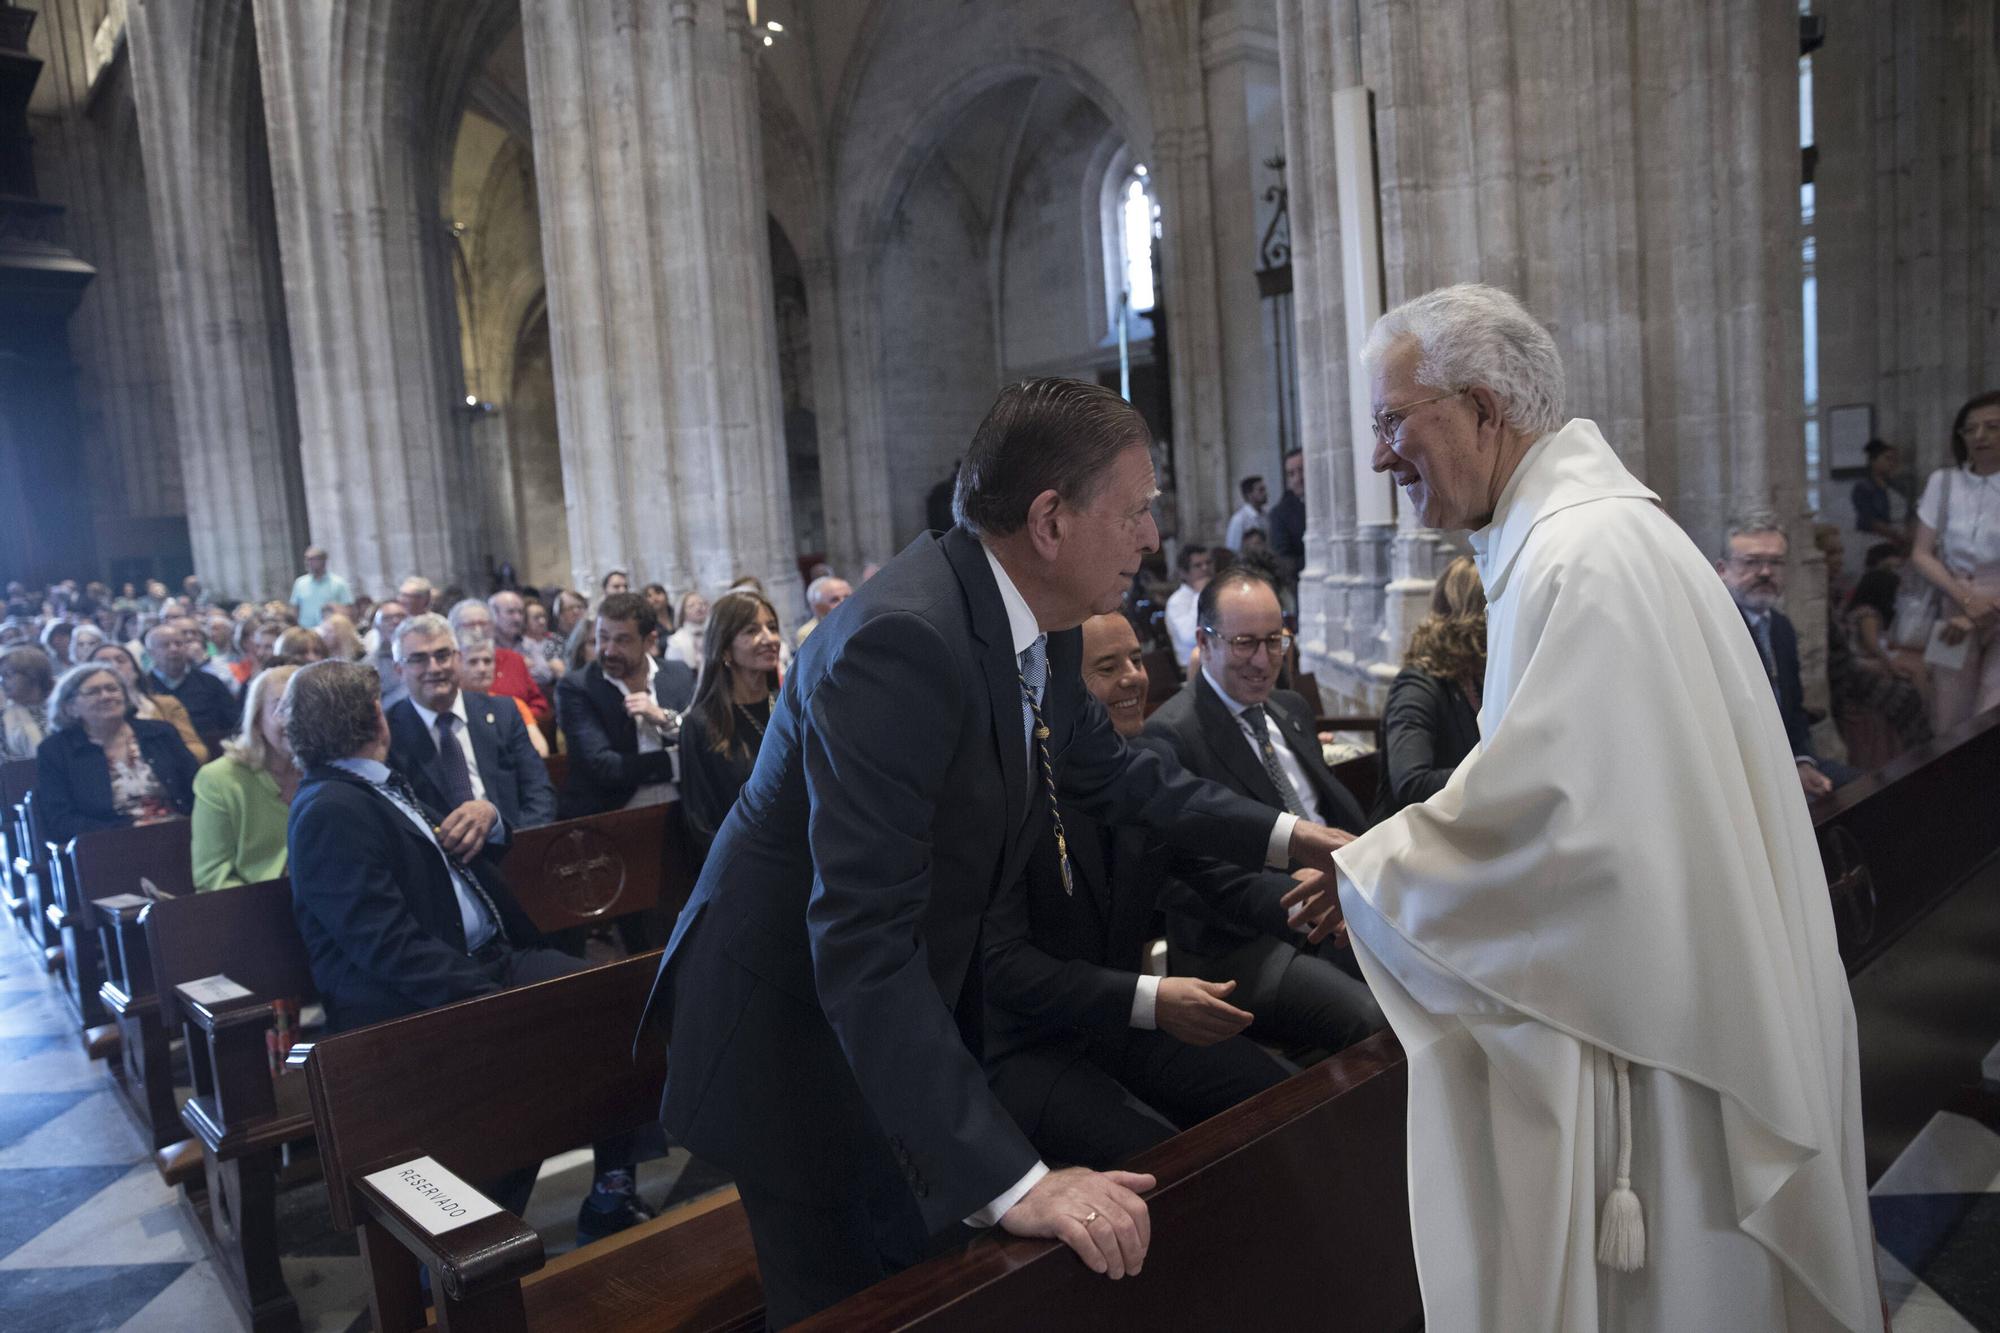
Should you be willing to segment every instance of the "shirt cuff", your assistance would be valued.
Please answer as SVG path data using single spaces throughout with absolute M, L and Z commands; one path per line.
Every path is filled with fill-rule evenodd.
M 1291 863 L 1290 844 L 1299 817 L 1287 811 L 1279 814 L 1272 830 L 1266 856 L 1266 865 L 1273 869 L 1287 869 Z
M 981 1228 L 992 1227 L 1037 1184 L 1051 1171 L 1045 1163 L 1038 1160 L 1035 1164 L 1015 1185 L 992 1201 L 984 1208 L 964 1219 L 964 1225 Z
M 1146 974 L 1138 976 L 1130 1017 L 1130 1026 L 1135 1029 L 1152 1030 L 1157 1028 L 1156 1014 L 1157 994 L 1162 977 Z

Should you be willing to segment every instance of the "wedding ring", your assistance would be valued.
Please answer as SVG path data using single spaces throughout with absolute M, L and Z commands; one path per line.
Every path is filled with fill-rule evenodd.
M 1083 1223 L 1087 1225 L 1098 1219 L 1099 1215 L 1098 1210 L 1092 1210 L 1082 1219 Z

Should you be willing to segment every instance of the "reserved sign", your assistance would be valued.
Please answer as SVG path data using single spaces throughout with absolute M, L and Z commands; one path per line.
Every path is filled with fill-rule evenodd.
M 369 1174 L 365 1180 L 432 1235 L 440 1235 L 501 1212 L 500 1207 L 427 1155 L 395 1167 Z
M 211 976 L 180 984 L 180 989 L 189 999 L 204 1005 L 213 1005 L 248 996 L 252 993 L 249 989 L 233 981 L 224 974 L 216 974 Z

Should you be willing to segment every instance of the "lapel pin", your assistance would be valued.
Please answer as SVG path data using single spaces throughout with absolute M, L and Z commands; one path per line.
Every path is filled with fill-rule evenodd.
M 485 720 L 488 725 L 493 725 L 495 722 L 495 717 L 493 713 L 489 712 L 485 715 Z

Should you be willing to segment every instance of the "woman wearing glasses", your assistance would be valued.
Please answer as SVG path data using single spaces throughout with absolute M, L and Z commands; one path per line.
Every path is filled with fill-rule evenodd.
M 1947 645 L 1969 644 L 1963 663 L 1953 668 L 1933 663 L 1933 710 L 1935 729 L 1941 732 L 2000 703 L 2000 391 L 1989 391 L 1972 398 L 1957 412 L 1951 444 L 1956 465 L 1932 473 L 1917 507 L 1918 525 L 1909 564 L 1942 593 L 1941 634 Z
M 59 680 L 49 705 L 50 733 L 37 750 L 37 809 L 49 837 L 63 843 L 81 833 L 184 816 L 191 810 L 196 762 L 171 723 L 139 718 L 136 693 L 109 664 L 94 662 L 73 668 Z

